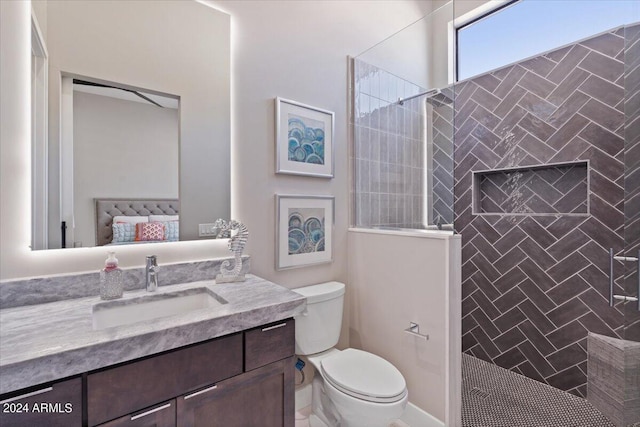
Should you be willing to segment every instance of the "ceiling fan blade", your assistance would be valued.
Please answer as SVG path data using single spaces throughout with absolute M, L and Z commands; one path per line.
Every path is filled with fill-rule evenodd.
M 130 92 L 147 101 L 161 108 L 165 108 L 162 105 L 145 96 L 138 92 L 131 90 Z
M 91 82 L 78 79 L 73 79 L 73 83 L 82 85 L 98 87 L 110 88 L 119 89 L 119 88 L 111 86 L 98 83 Z
M 73 79 L 73 83 L 82 85 L 98 87 L 108 88 L 120 90 L 132 93 L 143 99 L 148 102 L 161 108 L 165 108 L 160 104 L 144 95 L 134 90 L 127 89 L 93 82 L 77 79 Z

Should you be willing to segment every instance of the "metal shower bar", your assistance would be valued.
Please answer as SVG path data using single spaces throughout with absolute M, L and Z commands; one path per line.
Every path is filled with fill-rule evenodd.
M 609 283 L 610 287 L 609 292 L 609 304 L 612 308 L 615 304 L 615 300 L 620 300 L 626 302 L 636 302 L 638 311 L 640 311 L 640 250 L 638 250 L 638 257 L 620 256 L 614 256 L 613 248 L 609 248 L 610 265 L 609 272 Z M 625 295 L 614 295 L 614 272 L 613 261 L 615 260 L 625 262 L 633 262 L 637 263 L 637 279 L 638 296 L 634 297 Z
M 402 105 L 404 105 L 404 102 L 413 99 L 427 95 L 425 96 L 431 97 L 442 93 L 440 89 L 432 89 L 406 98 L 398 98 L 397 104 Z

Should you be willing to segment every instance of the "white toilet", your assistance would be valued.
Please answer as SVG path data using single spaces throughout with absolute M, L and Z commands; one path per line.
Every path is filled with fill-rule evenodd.
M 294 289 L 294 290 L 307 298 L 307 311 L 296 318 L 295 334 L 296 354 L 305 356 L 316 369 L 317 373 L 312 386 L 312 413 L 329 427 L 388 427 L 391 422 L 401 417 L 408 402 L 408 393 L 405 380 L 399 370 L 383 358 L 364 351 L 349 348 L 341 351 L 334 348 L 339 338 L 342 321 L 345 285 L 338 282 L 330 282 Z

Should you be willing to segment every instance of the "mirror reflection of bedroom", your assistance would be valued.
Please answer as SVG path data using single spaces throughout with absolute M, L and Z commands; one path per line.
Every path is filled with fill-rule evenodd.
M 177 241 L 179 234 L 179 97 L 151 94 L 141 90 L 124 88 L 115 83 L 104 84 L 76 78 L 73 82 L 73 162 L 64 162 L 73 165 L 73 227 L 65 234 L 73 240 L 66 247 L 116 245 L 156 241 Z
M 37 250 L 196 240 L 216 238 L 215 219 L 230 219 L 230 22 L 229 15 L 197 2 L 165 2 L 131 1 L 97 1 L 33 0 L 32 4 L 32 195 L 31 249 Z

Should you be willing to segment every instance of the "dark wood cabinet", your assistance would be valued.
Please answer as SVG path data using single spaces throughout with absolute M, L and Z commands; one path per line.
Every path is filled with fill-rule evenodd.
M 245 331 L 244 335 L 245 357 L 245 372 L 285 358 L 294 354 L 295 348 L 295 328 L 293 319 L 290 319 L 259 327 Z
M 182 427 L 246 427 L 250 426 L 271 427 L 293 427 L 294 423 L 294 378 L 294 361 L 292 356 L 253 370 L 216 384 L 194 393 L 177 398 L 178 424 Z
M 0 423 L 1 427 L 18 426 L 72 427 L 77 426 L 124 427 L 258 427 L 294 427 L 294 370 L 295 330 L 293 318 L 260 327 L 85 374 L 81 377 L 59 382 L 45 387 L 4 396 Z M 49 402 L 48 412 L 16 413 L 17 405 L 35 405 Z M 86 391 L 83 405 L 83 386 Z
M 0 426 L 32 427 L 34 426 L 63 427 L 78 426 L 82 425 L 82 379 L 79 377 L 40 387 L 34 390 L 26 390 L 14 397 L 4 397 L 0 404 Z
M 89 374 L 87 378 L 87 408 L 89 425 L 93 426 L 176 397 L 187 392 L 198 389 L 212 383 L 241 374 L 243 370 L 243 333 L 238 333 L 188 347 Z
M 175 399 L 129 415 L 124 416 L 112 421 L 100 425 L 100 427 L 176 427 L 176 410 Z

